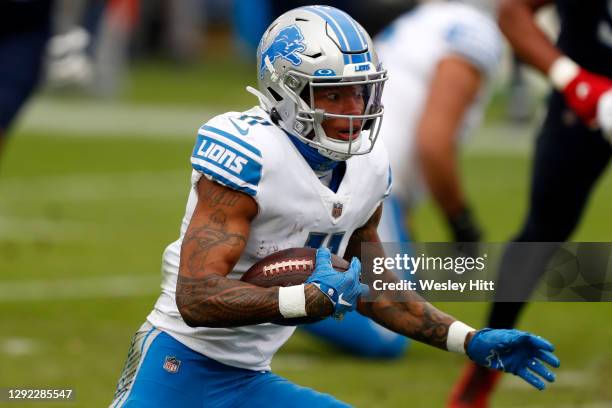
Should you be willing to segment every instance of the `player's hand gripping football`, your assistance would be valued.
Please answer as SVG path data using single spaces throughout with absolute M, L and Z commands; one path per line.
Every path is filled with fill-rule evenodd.
M 342 318 L 346 312 L 355 310 L 358 299 L 364 290 L 360 284 L 361 264 L 357 258 L 352 259 L 349 269 L 345 272 L 338 272 L 332 267 L 331 254 L 328 248 L 321 247 L 317 251 L 314 271 L 305 283 L 311 283 L 317 286 L 330 300 L 334 307 L 334 311 L 333 316 L 338 319 Z
M 559 367 L 560 361 L 553 353 L 554 347 L 550 342 L 540 337 L 526 332 L 513 329 L 494 329 L 486 328 L 476 332 L 468 344 L 466 352 L 470 359 L 483 366 L 517 375 L 539 390 L 545 389 L 545 384 L 540 377 L 549 382 L 555 382 L 555 376 L 542 362 L 554 367 Z

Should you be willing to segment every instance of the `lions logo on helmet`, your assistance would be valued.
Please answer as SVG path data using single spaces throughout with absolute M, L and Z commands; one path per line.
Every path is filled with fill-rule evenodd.
M 260 67 L 260 78 L 263 78 L 263 73 L 266 67 L 265 62 L 267 58 L 271 64 L 278 58 L 283 58 L 295 66 L 299 65 L 302 61 L 297 53 L 305 50 L 306 48 L 303 42 L 303 37 L 299 29 L 295 24 L 282 29 L 275 38 L 270 46 L 262 53 Z
M 276 19 L 265 32 L 258 47 L 258 89 L 247 88 L 259 98 L 261 107 L 271 114 L 281 128 L 304 143 L 316 149 L 322 155 L 333 160 L 345 160 L 355 154 L 365 154 L 371 151 L 377 138 L 384 109 L 380 102 L 383 86 L 387 78 L 386 73 L 379 62 L 370 37 L 364 29 L 344 11 L 328 6 L 307 6 L 289 11 Z M 313 97 L 314 90 L 327 87 L 336 88 L 342 86 L 361 86 L 364 100 L 364 110 L 358 114 L 342 114 L 327 112 L 321 109 L 315 109 Z M 322 121 L 333 119 L 346 119 L 349 124 L 357 123 L 360 128 L 352 130 L 346 141 L 328 137 L 322 125 Z

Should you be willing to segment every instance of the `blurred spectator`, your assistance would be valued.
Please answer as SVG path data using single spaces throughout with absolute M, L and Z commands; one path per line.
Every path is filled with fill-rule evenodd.
M 213 11 L 211 18 L 220 13 L 210 1 L 200 0 L 184 0 L 180 1 L 160 0 L 152 0 L 141 3 L 139 13 L 139 24 L 136 28 L 135 39 L 138 54 L 149 54 L 161 51 L 163 55 L 179 63 L 191 63 L 197 61 L 200 56 L 202 46 L 204 42 L 204 29 L 206 25 L 207 10 L 212 7 Z
M 248 0 L 234 0 L 233 25 L 238 49 L 241 55 L 254 56 L 260 38 L 266 28 L 272 20 L 272 16 L 278 16 L 289 10 L 299 7 L 312 5 L 313 1 L 301 0 L 260 0 L 256 1 Z M 412 8 L 418 0 L 373 0 L 366 2 L 359 2 L 347 0 L 328 0 L 314 3 L 332 6 L 341 9 L 354 17 L 371 35 L 375 35 L 402 13 Z
M 138 16 L 140 4 L 139 0 L 111 0 L 107 4 L 99 30 L 97 42 L 94 53 L 95 69 L 94 91 L 99 96 L 110 97 L 115 96 L 121 88 L 127 69 L 129 47 L 133 30 L 138 22 Z
M 255 2 L 251 0 L 235 0 L 233 10 L 233 27 L 237 51 L 246 60 L 254 60 L 256 55 L 255 51 L 262 36 L 265 30 L 274 17 L 271 16 L 277 16 L 283 13 L 273 12 L 273 1 L 267 0 L 262 0 Z
M 77 1 L 59 0 L 56 16 L 56 34 L 50 45 L 48 77 L 51 86 L 79 86 L 92 91 L 94 95 L 104 97 L 115 97 L 123 87 L 131 54 L 134 49 L 137 55 L 149 55 L 160 52 L 165 56 L 181 64 L 197 61 L 200 57 L 203 40 L 206 9 L 204 0 L 189 0 L 179 1 L 155 0 L 144 2 L 137 0 L 114 0 L 106 2 L 99 0 L 83 0 Z
M 114 0 L 106 2 L 99 0 L 84 0 L 78 1 L 58 0 L 55 15 L 55 34 L 49 43 L 47 77 L 49 85 L 56 87 L 78 87 L 90 90 L 97 96 L 115 96 L 122 86 L 127 65 L 128 53 L 133 31 L 138 21 L 139 0 Z

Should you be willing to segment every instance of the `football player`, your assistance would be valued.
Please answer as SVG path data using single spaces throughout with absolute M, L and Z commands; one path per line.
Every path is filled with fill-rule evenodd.
M 531 183 L 529 210 L 521 230 L 514 240 L 518 242 L 562 242 L 568 239 L 578 223 L 593 186 L 608 164 L 612 150 L 609 143 L 612 138 L 612 2 L 608 0 L 595 0 L 587 2 L 572 0 L 506 0 L 501 2 L 499 17 L 500 27 L 521 59 L 548 77 L 553 89 L 548 101 L 547 115 L 537 137 Z M 534 249 L 533 257 L 526 255 L 516 256 L 511 245 L 504 255 L 499 274 L 498 292 L 503 296 L 507 289 L 512 291 L 512 296 L 528 297 L 544 271 L 551 252 Z M 497 373 L 469 364 L 451 396 L 450 407 L 485 407 L 498 377 Z M 534 19 L 535 12 L 545 4 L 556 4 L 560 20 L 560 32 L 555 46 L 537 26 Z M 524 303 L 501 302 L 493 304 L 488 323 L 489 327 L 509 328 L 514 326 Z M 512 282 L 521 282 L 521 293 L 517 293 Z
M 382 242 L 408 242 L 410 235 L 406 225 L 407 214 L 424 194 L 424 190 L 429 190 L 448 222 L 453 239 L 457 242 L 472 242 L 481 239 L 480 227 L 473 216 L 462 188 L 458 165 L 458 144 L 479 124 L 489 92 L 488 88 L 501 56 L 501 35 L 494 21 L 487 15 L 471 6 L 455 2 L 441 2 L 420 5 L 397 19 L 374 40 L 377 52 L 390 76 L 382 98 L 385 114 L 380 133 L 388 150 L 394 181 L 393 193 L 386 199 L 378 233 Z M 359 356 L 393 358 L 403 355 L 409 344 L 406 338 L 396 334 L 358 314 L 350 314 L 340 323 L 327 319 L 301 328 Z
M 3 150 L 7 132 L 18 112 L 35 88 L 41 76 L 44 54 L 47 42 L 51 34 L 51 16 L 54 2 L 50 0 L 35 0 L 21 1 L 9 0 L 0 2 L 0 62 L 0 116 L 0 155 Z
M 244 112 L 231 112 L 215 117 L 199 129 L 192 157 L 192 185 L 179 238 L 164 251 L 162 292 L 152 312 L 135 336 L 111 406 L 186 406 L 347 406 L 333 397 L 294 384 L 270 372 L 270 360 L 295 329 L 271 323 L 277 318 L 342 316 L 356 309 L 393 331 L 445 350 L 466 354 L 474 361 L 517 374 L 539 389 L 544 387 L 543 380 L 554 381 L 554 375 L 541 361 L 558 367 L 551 343 L 525 332 L 485 329 L 477 331 L 436 309 L 415 294 L 406 293 L 403 301 L 391 302 L 384 293 L 371 302 L 361 301 L 360 257 L 361 242 L 379 242 L 376 230 L 382 209 L 381 203 L 390 189 L 389 165 L 383 145 L 376 142 L 383 113 L 380 98 L 386 73 L 380 66 L 368 34 L 352 18 L 338 9 L 322 6 L 309 6 L 289 11 L 274 21 L 264 34 L 258 49 L 258 90 L 249 88 L 259 99 L 260 105 Z M 318 247 L 314 272 L 302 286 L 261 288 L 238 280 L 241 275 L 258 260 L 283 248 L 307 246 Z M 332 252 L 352 260 L 346 273 L 334 271 L 330 259 Z M 379 244 L 377 254 L 384 255 Z
M 458 159 L 459 142 L 479 125 L 489 93 L 488 86 L 501 58 L 501 36 L 494 21 L 486 14 L 469 5 L 456 2 L 427 3 L 402 16 L 380 35 L 376 43 L 377 50 L 390 75 L 383 99 L 385 119 L 380 133 L 388 149 L 394 180 L 394 192 L 386 202 L 379 234 L 383 242 L 406 242 L 410 236 L 404 228 L 407 211 L 428 191 L 446 219 L 453 240 L 457 242 L 471 242 L 481 240 L 481 230 L 471 212 L 468 199 L 462 188 Z

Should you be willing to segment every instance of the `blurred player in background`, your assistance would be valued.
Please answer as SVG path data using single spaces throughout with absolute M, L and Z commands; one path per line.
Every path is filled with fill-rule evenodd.
M 472 6 L 458 2 L 436 2 L 423 5 L 399 18 L 377 38 L 376 46 L 381 59 L 390 73 L 389 83 L 383 98 L 385 114 L 381 135 L 388 150 L 394 178 L 394 191 L 386 202 L 379 233 L 383 242 L 408 242 L 410 233 L 405 229 L 406 215 L 428 190 L 447 221 L 452 238 L 455 242 L 473 242 L 482 239 L 481 229 L 472 213 L 461 181 L 458 152 L 460 142 L 479 125 L 489 94 L 488 89 L 501 57 L 501 37 L 495 23 L 488 15 Z
M 114 98 L 120 96 L 125 85 L 130 57 L 134 55 L 160 52 L 179 64 L 194 62 L 201 48 L 203 33 L 204 0 L 187 0 L 181 1 L 153 0 L 145 2 L 138 0 L 57 0 L 56 33 L 50 42 L 47 75 L 48 84 L 56 88 L 75 87 L 85 89 L 94 96 L 106 98 Z
M 515 238 L 516 242 L 562 242 L 568 239 L 578 223 L 594 184 L 607 166 L 612 150 L 610 143 L 612 137 L 612 0 L 579 1 L 575 0 L 506 0 L 501 3 L 499 18 L 500 27 L 521 59 L 549 77 L 553 90 L 548 100 L 548 112 L 537 138 L 532 173 L 529 210 L 521 230 Z M 515 256 L 511 245 L 504 256 L 500 271 L 498 291 L 513 287 L 513 282 L 521 282 L 522 298 L 528 297 L 545 269 L 550 253 L 534 248 L 533 256 Z M 486 407 L 489 397 L 498 377 L 496 373 L 470 364 L 451 396 L 451 407 Z M 560 19 L 560 31 L 556 44 L 552 43 L 534 22 L 534 14 L 541 6 L 555 3 Z M 500 303 L 494 303 L 489 317 L 488 326 L 498 328 L 509 328 L 514 326 L 524 303 Z
M 489 16 L 469 5 L 456 2 L 441 2 L 422 5 L 400 17 L 376 38 L 376 48 L 383 63 L 391 75 L 382 100 L 386 114 L 381 129 L 381 135 L 389 153 L 394 183 L 392 194 L 385 201 L 383 215 L 378 231 L 382 242 L 408 242 L 410 236 L 405 225 L 408 212 L 424 193 L 425 189 L 429 190 L 448 221 L 453 239 L 458 242 L 472 242 L 481 239 L 481 231 L 471 212 L 461 184 L 458 159 L 458 145 L 480 122 L 488 95 L 488 88 L 501 56 L 501 35 L 495 23 Z M 306 331 L 329 341 L 345 350 L 362 356 L 391 358 L 401 356 L 408 346 L 408 340 L 390 331 L 361 315 L 351 314 L 340 324 L 330 319 L 301 327 Z
M 271 358 L 294 331 L 294 327 L 271 324 L 279 318 L 341 316 L 356 309 L 392 330 L 442 349 L 466 354 L 475 361 L 519 375 L 535 387 L 544 388 L 543 380 L 554 381 L 554 376 L 539 360 L 558 367 L 551 343 L 532 335 L 514 330 L 475 330 L 436 309 L 409 290 L 402 301 L 391 302 L 384 293 L 371 302 L 360 302 L 360 256 L 362 242 L 379 242 L 376 230 L 382 209 L 382 202 L 390 189 L 390 169 L 383 144 L 376 141 L 383 110 L 379 102 L 386 73 L 378 62 L 368 34 L 350 16 L 332 7 L 311 6 L 291 11 L 276 19 L 264 35 L 259 46 L 258 61 L 259 90 L 249 89 L 260 99 L 260 105 L 242 113 L 231 112 L 215 117 L 200 128 L 192 157 L 192 185 L 179 239 L 167 247 L 163 259 L 162 293 L 146 322 L 136 334 L 111 406 L 174 406 L 191 407 L 214 406 L 347 406 L 333 397 L 294 384 L 270 372 Z M 238 280 L 255 261 L 286 247 L 318 246 L 314 272 L 303 285 L 262 288 Z M 331 265 L 331 251 L 352 260 L 347 272 L 337 272 Z M 394 276 L 384 273 L 384 279 L 394 280 Z
M 57 0 L 56 32 L 49 45 L 47 76 L 48 85 L 57 88 L 73 87 L 85 89 L 99 97 L 116 97 L 123 87 L 128 63 L 128 52 L 133 32 L 139 22 L 140 8 L 140 0 L 114 0 L 110 1 L 94 0 Z
M 53 1 L 49 0 L 5 0 L 0 3 L 0 156 L 3 152 L 7 132 L 20 109 L 34 90 L 41 77 L 47 41 L 51 35 L 51 18 L 53 6 Z
M 7 0 L 0 3 L 0 155 L 3 151 L 7 131 L 21 108 L 40 82 L 46 64 L 47 81 L 56 86 L 74 85 L 87 86 L 93 80 L 92 54 L 97 53 L 95 58 L 99 90 L 98 94 L 116 92 L 120 67 L 125 66 L 128 35 L 136 20 L 138 0 L 88 1 L 77 2 L 44 0 Z M 99 21 L 102 26 L 102 33 L 98 33 Z

